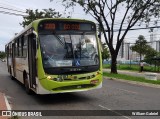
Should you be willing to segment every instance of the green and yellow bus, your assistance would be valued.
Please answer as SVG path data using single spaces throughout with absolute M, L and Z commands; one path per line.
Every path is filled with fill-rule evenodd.
M 21 32 L 19 34 L 15 35 L 13 39 L 5 46 L 7 55 L 7 63 L 8 71 L 13 79 L 14 77 L 24 85 L 27 93 L 31 93 L 31 90 L 38 94 L 50 94 L 59 93 L 72 92 L 85 91 L 102 87 L 102 68 L 101 47 L 100 42 L 97 37 L 96 26 L 94 22 L 86 20 L 74 19 L 62 19 L 47 18 L 34 21 Z

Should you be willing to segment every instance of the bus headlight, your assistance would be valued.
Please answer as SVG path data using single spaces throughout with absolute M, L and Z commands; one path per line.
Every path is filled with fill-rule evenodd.
M 53 78 L 54 81 L 61 82 L 64 80 L 60 78 Z
M 53 78 L 51 76 L 47 76 L 47 79 L 50 80 Z

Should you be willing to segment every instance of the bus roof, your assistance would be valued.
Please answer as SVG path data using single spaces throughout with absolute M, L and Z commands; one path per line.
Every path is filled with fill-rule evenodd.
M 58 21 L 56 20 L 65 21 L 73 21 L 86 22 L 95 23 L 93 21 L 82 19 L 78 19 L 64 18 L 41 18 L 43 19 L 39 19 L 35 20 L 32 22 L 27 26 L 19 33 L 14 36 L 7 44 L 11 42 L 13 41 L 11 40 L 13 40 L 20 36 L 24 33 L 31 28 L 34 28 L 35 31 L 37 31 L 38 25 L 41 21 L 50 20 L 51 20 L 55 21 L 53 20 Z

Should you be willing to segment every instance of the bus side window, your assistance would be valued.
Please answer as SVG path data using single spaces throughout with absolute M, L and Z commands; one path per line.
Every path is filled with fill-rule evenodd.
M 26 36 L 24 37 L 23 38 L 23 43 L 22 47 L 23 57 L 27 57 L 27 38 L 29 37 Z
M 23 56 L 23 52 L 24 40 L 24 36 L 22 36 L 21 39 L 21 46 L 22 58 Z
M 9 43 L 8 50 L 8 54 L 9 58 L 11 54 L 10 52 L 11 48 L 10 49 L 10 45 Z
M 18 47 L 19 57 L 22 57 L 22 39 L 20 37 L 18 40 L 18 45 L 19 43 Z
M 15 42 L 15 55 L 17 58 L 19 54 L 18 51 L 18 39 L 16 39 Z

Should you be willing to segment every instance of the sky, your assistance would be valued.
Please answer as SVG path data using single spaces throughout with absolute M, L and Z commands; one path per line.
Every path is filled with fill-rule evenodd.
M 0 0 L 0 52 L 5 50 L 5 44 L 9 42 L 13 37 L 16 34 L 14 33 L 19 33 L 24 28 L 19 24 L 23 21 L 23 17 L 21 16 L 12 15 L 4 14 L 1 11 L 9 12 L 13 12 L 15 11 L 11 11 L 1 8 L 3 7 L 25 12 L 27 8 L 28 9 L 34 9 L 32 10 L 39 9 L 39 10 L 51 8 L 54 9 L 64 15 L 64 9 L 65 9 L 62 5 L 62 0 L 53 0 L 51 3 L 50 0 Z M 140 30 L 138 31 L 131 31 L 127 34 L 126 38 L 127 42 L 135 42 L 135 39 L 141 34 L 147 36 L 148 41 L 149 39 L 149 34 L 148 30 Z M 82 8 L 77 6 L 75 9 L 73 15 L 72 13 L 72 18 L 78 18 L 90 20 L 95 21 L 93 17 L 84 13 Z M 21 12 L 20 14 L 22 14 Z M 156 32 L 158 32 L 157 30 Z M 104 42 L 104 39 L 103 40 Z
M 0 6 L 0 11 L 12 12 L 14 11 L 11 11 L 4 9 L 1 8 L 2 7 L 8 8 L 16 10 L 25 12 L 27 8 L 28 9 L 34 9 L 32 10 L 38 9 L 40 10 L 45 9 L 52 8 L 58 11 L 62 14 L 64 14 L 64 8 L 61 3 L 62 0 L 55 0 L 52 2 L 49 1 L 51 0 L 15 0 L 0 0 Z M 12 15 L 4 14 L 0 12 L 0 51 L 4 51 L 5 49 L 5 44 L 9 42 L 13 37 L 16 34 L 14 33 L 19 33 L 24 28 L 18 23 L 21 23 L 23 21 L 23 17 L 21 16 Z M 78 18 L 89 19 L 93 19 L 84 14 L 82 9 L 80 10 L 79 8 L 78 12 L 73 15 L 73 17 Z M 16 13 L 18 13 L 17 11 Z M 22 14 L 21 12 L 20 14 Z

